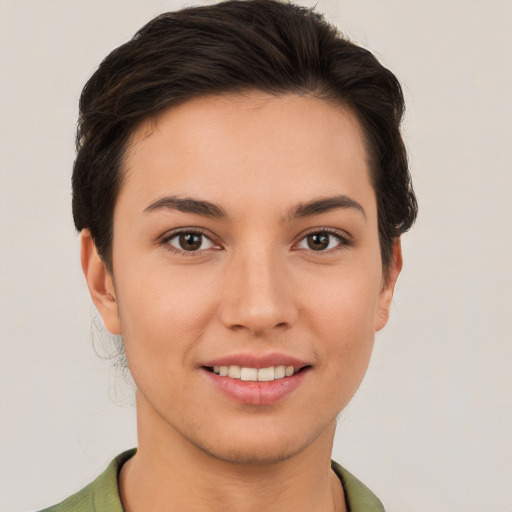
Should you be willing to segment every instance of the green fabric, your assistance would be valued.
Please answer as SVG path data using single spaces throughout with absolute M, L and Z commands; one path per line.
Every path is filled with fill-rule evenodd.
M 136 449 L 131 449 L 120 454 L 112 461 L 104 472 L 91 483 L 77 493 L 71 496 L 59 504 L 40 511 L 41 512 L 124 512 L 121 503 L 119 495 L 117 481 L 119 472 L 123 464 L 136 453 Z
M 346 503 L 348 512 L 385 512 L 381 502 L 368 488 L 353 475 L 341 466 L 335 462 L 331 460 L 331 466 L 335 473 L 336 473 L 342 484 L 345 494 Z
M 116 457 L 99 477 L 83 489 L 59 504 L 45 509 L 39 512 L 123 512 L 118 490 L 118 474 L 123 464 L 136 453 L 136 449 L 131 449 Z M 385 512 L 379 499 L 363 484 L 350 473 L 335 462 L 332 462 L 332 468 L 340 479 L 344 489 L 348 512 Z

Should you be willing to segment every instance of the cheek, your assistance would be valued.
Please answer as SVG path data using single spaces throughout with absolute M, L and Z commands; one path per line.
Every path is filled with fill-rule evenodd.
M 352 272 L 350 276 L 346 275 L 341 275 L 330 280 L 329 286 L 324 288 L 325 291 L 308 294 L 308 305 L 303 310 L 311 312 L 307 320 L 320 341 L 316 347 L 323 357 L 330 365 L 336 379 L 342 379 L 344 386 L 355 389 L 363 376 L 371 355 L 375 333 L 375 316 L 378 310 L 379 290 L 379 273 L 372 277 L 367 268 L 367 272 L 358 273 Z
M 316 282 L 314 287 L 308 287 L 304 297 L 308 304 L 304 309 L 314 311 L 314 316 L 320 323 L 320 328 L 324 328 L 329 331 L 338 330 L 341 334 L 351 332 L 355 335 L 359 330 L 362 335 L 374 332 L 374 320 L 378 308 L 381 284 L 381 274 L 378 262 L 370 265 L 363 262 L 359 265 L 353 265 L 336 269 L 326 273 Z
M 371 316 L 365 308 L 360 307 L 352 301 L 343 307 L 333 308 L 330 314 L 324 318 L 323 327 L 318 330 L 321 341 L 317 346 L 321 356 L 318 360 L 324 362 L 323 370 L 320 374 L 321 388 L 330 389 L 331 393 L 323 394 L 321 399 L 326 406 L 331 406 L 332 400 L 337 414 L 346 407 L 356 392 L 363 379 L 369 364 L 374 344 L 374 337 L 373 322 Z M 340 299 L 344 299 L 343 295 Z
M 127 278 L 121 279 L 118 288 L 119 312 L 127 357 L 146 357 L 157 362 L 164 357 L 168 359 L 177 357 L 181 360 L 187 356 L 188 352 L 200 338 L 202 332 L 206 331 L 215 309 L 215 298 L 213 292 L 217 288 L 212 281 L 213 277 L 202 276 L 196 271 L 193 275 L 185 270 L 180 272 L 170 272 L 169 268 L 154 266 L 151 271 L 130 272 Z
M 369 357 L 374 338 L 374 318 L 375 306 L 373 301 L 369 303 L 360 297 L 341 292 L 335 296 L 336 303 L 324 302 L 322 307 L 322 302 L 317 302 L 316 311 L 316 328 L 320 340 L 324 340 L 324 342 L 332 356 L 342 360 L 344 366 L 356 363 L 358 358 L 364 358 Z

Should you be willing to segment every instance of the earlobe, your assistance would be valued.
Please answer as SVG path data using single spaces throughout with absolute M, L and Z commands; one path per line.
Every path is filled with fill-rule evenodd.
M 99 255 L 89 230 L 83 229 L 80 236 L 81 256 L 81 264 L 91 297 L 100 315 L 107 330 L 112 334 L 118 335 L 122 333 L 119 318 L 117 299 L 113 279 L 104 262 Z
M 378 309 L 375 321 L 375 331 L 381 330 L 387 323 L 389 318 L 389 314 L 394 292 L 394 288 L 403 265 L 400 238 L 396 238 L 393 243 L 391 260 L 388 269 L 387 276 L 383 284 L 379 299 Z

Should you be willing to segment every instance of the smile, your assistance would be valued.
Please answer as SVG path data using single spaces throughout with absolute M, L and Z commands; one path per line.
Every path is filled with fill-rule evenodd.
M 299 369 L 295 370 L 294 366 L 286 366 L 282 365 L 263 368 L 242 367 L 235 365 L 228 366 L 214 366 L 208 369 L 217 375 L 234 379 L 238 379 L 244 381 L 249 381 L 268 382 L 293 376 Z
M 250 405 L 269 405 L 279 402 L 299 388 L 312 368 L 309 364 L 302 366 L 297 360 L 297 366 L 285 365 L 266 366 L 257 368 L 248 365 L 243 367 L 239 364 L 205 366 L 201 367 L 206 370 L 203 374 L 208 377 L 209 382 L 224 395 L 237 402 Z

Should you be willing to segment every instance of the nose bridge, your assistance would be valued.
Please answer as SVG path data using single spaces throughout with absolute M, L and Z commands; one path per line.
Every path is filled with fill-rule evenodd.
M 226 274 L 227 279 L 222 308 L 222 320 L 225 326 L 232 329 L 245 329 L 257 334 L 261 334 L 276 327 L 290 326 L 295 319 L 293 300 L 290 288 L 291 284 L 287 278 L 285 258 L 273 244 L 251 243 L 232 253 Z

